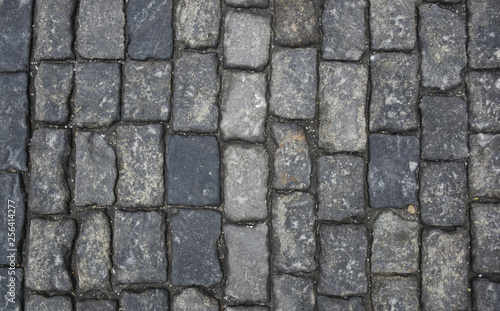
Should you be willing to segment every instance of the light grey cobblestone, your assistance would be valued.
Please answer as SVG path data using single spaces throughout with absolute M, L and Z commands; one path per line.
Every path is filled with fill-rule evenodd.
M 169 310 L 169 294 L 167 290 L 163 289 L 148 289 L 141 292 L 125 291 L 122 295 L 120 299 L 120 310 L 125 311 L 160 311 Z
M 487 280 L 476 279 L 472 283 L 472 291 L 475 297 L 473 301 L 473 306 L 474 310 L 493 311 L 497 309 L 500 303 L 500 283 L 495 282 L 491 282 Z
M 472 267 L 475 272 L 480 273 L 500 273 L 500 249 L 496 246 L 500 245 L 500 229 L 499 225 L 500 221 L 500 204 L 486 204 L 475 203 L 471 204 L 472 250 Z
M 354 297 L 348 299 L 336 298 L 324 296 L 318 296 L 317 301 L 317 307 L 318 311 L 362 311 L 366 310 L 364 306 L 362 298 Z
M 0 296 L 0 304 L 4 311 L 21 311 L 21 303 L 23 295 L 23 277 L 24 273 L 22 268 L 14 268 L 14 270 L 10 270 L 10 268 L 0 268 L 0 285 L 3 290 Z
M 470 154 L 468 170 L 469 183 L 468 184 L 471 195 L 475 197 L 500 197 L 500 135 L 482 134 L 475 135 L 470 135 L 469 138 Z
M 419 306 L 418 283 L 417 278 L 413 277 L 403 277 L 395 276 L 391 277 L 377 276 L 372 279 L 372 300 L 373 310 L 377 311 L 388 310 L 399 310 L 416 311 L 420 310 Z
M 215 48 L 219 41 L 219 31 L 221 15 L 221 1 L 201 0 L 181 0 L 177 2 L 174 13 L 174 32 L 176 40 L 188 48 L 200 49 L 204 49 L 212 47 Z
M 278 275 L 273 278 L 274 310 L 279 311 L 290 311 L 313 310 L 315 305 L 314 285 L 312 279 L 304 277 L 296 277 L 288 275 Z
M 57 296 L 47 297 L 40 295 L 32 295 L 27 297 L 25 301 L 25 311 L 51 311 L 55 310 L 66 311 L 72 311 L 73 307 L 71 302 L 71 298 L 68 296 Z
M 415 0 L 376 0 L 370 2 L 370 19 L 371 41 L 371 48 L 379 50 L 412 50 L 416 42 L 416 35 Z
M 188 288 L 183 290 L 180 294 L 173 296 L 173 310 L 180 311 L 202 310 L 209 311 L 219 311 L 219 305 L 217 301 L 213 298 L 206 295 L 196 288 Z

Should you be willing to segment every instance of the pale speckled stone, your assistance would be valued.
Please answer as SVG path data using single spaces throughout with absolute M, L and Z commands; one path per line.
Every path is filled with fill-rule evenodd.
M 47 297 L 40 295 L 30 295 L 25 300 L 25 311 L 51 311 L 55 310 L 60 311 L 72 311 L 73 309 L 71 299 L 69 296 L 57 296 Z
M 217 46 L 219 39 L 219 31 L 221 15 L 221 1 L 205 0 L 179 0 L 175 8 L 174 31 L 176 41 L 188 48 L 200 49 L 213 48 Z
M 471 130 L 477 132 L 500 132 L 500 72 L 490 71 L 483 72 L 471 71 L 466 74 L 466 84 L 468 92 L 469 106 L 469 125 Z
M 173 310 L 180 311 L 191 311 L 195 310 L 214 311 L 219 311 L 219 305 L 217 300 L 202 293 L 199 289 L 192 288 L 185 289 L 179 294 L 173 296 Z
M 415 0 L 372 0 L 370 3 L 370 19 L 371 41 L 371 48 L 379 50 L 412 50 L 416 42 L 416 33 Z
M 500 68 L 500 62 L 500 2 L 495 0 L 468 0 L 467 5 L 469 15 L 468 26 L 468 31 L 469 39 L 468 43 L 469 65 L 473 68 Z
M 416 277 L 384 276 L 376 276 L 372 278 L 372 291 L 371 296 L 374 311 L 396 310 L 419 311 L 419 300 L 418 281 Z
M 500 273 L 500 248 L 497 246 L 500 245 L 500 204 L 486 204 L 472 203 L 471 208 L 472 236 L 472 267 L 475 272 L 480 273 Z
M 305 277 L 296 277 L 288 275 L 278 275 L 273 278 L 273 286 L 274 306 L 273 310 L 280 311 L 290 311 L 313 310 L 315 305 L 314 284 L 312 279 Z
M 469 174 L 469 188 L 470 194 L 474 197 L 500 197 L 500 134 L 478 134 L 476 135 L 470 135 L 469 138 L 470 154 L 468 170 Z

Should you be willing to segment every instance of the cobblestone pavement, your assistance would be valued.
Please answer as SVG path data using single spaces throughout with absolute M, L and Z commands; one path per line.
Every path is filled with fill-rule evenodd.
M 0 0 L 0 293 L 0 310 L 125 310 L 225 310 L 230 311 L 301 310 L 500 310 L 500 0 L 177 0 Z

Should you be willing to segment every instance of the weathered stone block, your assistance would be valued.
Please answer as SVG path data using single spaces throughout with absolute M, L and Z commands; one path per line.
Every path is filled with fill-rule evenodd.
M 324 296 L 318 296 L 317 301 L 317 307 L 318 311 L 364 311 L 365 309 L 362 298 L 356 297 L 352 297 L 348 299 L 335 298 Z
M 78 301 L 76 304 L 76 311 L 92 311 L 96 310 L 103 311 L 116 311 L 118 310 L 118 306 L 117 301 L 111 300 L 86 300 L 82 301 Z
M 492 311 L 496 310 L 500 304 L 500 283 L 495 282 L 491 282 L 487 280 L 479 280 L 477 279 L 472 282 L 472 291 L 474 296 L 473 303 L 473 310 Z
M 312 279 L 304 277 L 296 277 L 288 275 L 278 275 L 273 278 L 273 284 L 274 306 L 273 310 L 279 311 L 308 310 L 313 310 L 315 305 L 314 285 Z
M 373 310 L 377 311 L 388 310 L 396 310 L 419 311 L 419 303 L 418 280 L 414 277 L 404 277 L 394 276 L 390 277 L 380 276 L 372 277 L 372 298 Z
M 175 20 L 174 24 L 175 28 L 175 38 L 180 44 L 184 45 L 188 48 L 198 49 L 215 48 L 219 40 L 219 33 L 221 14 L 221 1 L 203 0 L 181 0 L 177 2 L 175 9 Z
M 500 135 L 480 134 L 469 136 L 470 155 L 469 168 L 469 190 L 472 196 L 477 197 L 500 197 Z
M 372 0 L 370 3 L 370 19 L 371 41 L 371 48 L 379 50 L 411 50 L 415 47 L 416 37 L 416 15 L 415 0 Z
M 141 292 L 126 291 L 121 295 L 120 302 L 120 310 L 125 311 L 160 311 L 169 310 L 169 294 L 167 290 L 163 289 L 147 289 Z
M 22 306 L 21 302 L 23 299 L 23 268 L 15 268 L 12 270 L 9 268 L 0 268 L 0 285 L 3 290 L 0 296 L 0 305 L 2 306 L 2 310 L 7 311 L 22 311 Z
M 319 1 L 309 0 L 274 0 L 275 12 L 275 24 L 274 28 L 275 36 L 275 43 L 282 46 L 290 46 L 294 47 L 312 44 L 319 43 L 320 39 L 320 17 L 321 11 Z
M 180 311 L 205 310 L 206 311 L 219 311 L 219 305 L 217 300 L 202 293 L 199 289 L 193 288 L 189 288 L 182 290 L 180 294 L 173 296 L 173 310 Z
M 2 226 L 0 226 L 0 236 L 4 237 L 4 241 L 0 245 L 0 264 L 8 265 L 15 264 L 13 265 L 20 264 L 22 260 L 20 256 L 20 252 L 22 249 L 22 245 L 20 242 L 24 235 L 25 207 L 25 196 L 21 188 L 21 175 L 7 172 L 0 173 L 0 201 L 2 205 L 0 207 L 0 217 L 2 220 Z
M 0 4 L 0 29 L 2 29 L 2 36 L 0 36 L 0 72 L 28 71 L 29 62 L 32 20 L 32 0 L 25 1 L 2 1 Z M 1 86 L 5 83 L 0 83 Z
M 481 132 L 496 132 L 500 131 L 500 106 L 498 102 L 500 95 L 500 72 L 481 72 L 471 71 L 466 74 L 466 84 L 468 92 L 469 106 L 469 126 L 472 131 Z
M 500 245 L 500 204 L 481 204 L 475 203 L 471 205 L 472 239 L 472 267 L 475 272 L 480 273 L 500 273 L 500 250 L 497 245 Z
M 51 311 L 55 310 L 62 311 L 72 311 L 73 308 L 70 296 L 57 296 L 47 297 L 40 295 L 31 295 L 26 298 L 25 303 L 25 311 Z
M 476 0 L 467 1 L 467 6 L 469 15 L 468 26 L 468 45 L 469 65 L 473 68 L 500 68 L 500 36 L 497 35 L 500 33 L 500 2 L 493 0 L 484 1 Z

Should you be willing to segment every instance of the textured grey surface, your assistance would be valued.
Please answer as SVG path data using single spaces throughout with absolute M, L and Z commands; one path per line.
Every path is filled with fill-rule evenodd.
M 125 291 L 122 295 L 120 301 L 120 306 L 121 310 L 126 311 L 163 311 L 169 309 L 169 294 L 167 290 L 163 289 L 148 289 L 141 292 Z
M 219 310 L 219 305 L 217 301 L 201 292 L 199 289 L 193 288 L 187 288 L 182 291 L 177 295 L 173 295 L 173 309 L 180 311 L 202 310 L 211 311 L 215 311 Z
M 415 47 L 416 39 L 416 15 L 415 0 L 375 0 L 370 2 L 370 19 L 371 45 L 372 49 L 381 50 L 410 50 Z
M 478 134 L 476 135 L 469 135 L 470 157 L 468 169 L 468 182 L 469 190 L 472 196 L 477 197 L 500 197 L 500 135 L 486 134 Z
M 500 249 L 496 246 L 500 245 L 500 229 L 499 225 L 500 221 L 500 204 L 487 204 L 473 203 L 471 206 L 471 216 L 472 230 L 471 234 L 472 238 L 472 267 L 474 272 L 481 273 L 500 273 Z
M 23 1 L 2 1 L 0 4 L 0 29 L 2 29 L 2 34 L 0 37 L 0 72 L 5 72 L 24 71 L 28 70 L 30 50 L 32 13 L 31 12 L 33 0 L 25 0 Z
M 348 299 L 336 298 L 329 297 L 325 296 L 318 296 L 317 301 L 317 305 L 318 311 L 362 311 L 366 310 L 364 306 L 362 298 L 356 297 L 352 297 Z
M 313 310 L 315 305 L 314 286 L 312 279 L 305 277 L 297 277 L 286 275 L 278 275 L 273 278 L 274 310 L 278 311 L 309 310 Z
M 372 298 L 373 310 L 377 311 L 388 310 L 399 310 L 416 311 L 420 310 L 419 306 L 418 283 L 417 279 L 414 277 L 407 277 L 391 276 L 387 277 L 381 276 L 377 276 L 372 279 Z
M 316 44 L 320 42 L 319 29 L 320 31 L 320 1 L 312 0 L 274 0 L 275 12 L 275 35 L 274 40 L 277 45 L 284 46 L 290 46 L 294 47 L 312 44 Z
M 469 125 L 471 130 L 477 132 L 496 132 L 500 131 L 500 107 L 499 103 L 500 93 L 500 72 L 483 72 L 471 71 L 466 74 L 466 83 L 469 99 Z
M 118 306 L 117 301 L 111 300 L 84 300 L 76 303 L 76 311 L 92 311 L 96 310 L 103 311 L 116 311 L 118 310 Z
M 25 310 L 30 311 L 51 311 L 55 310 L 66 311 L 72 311 L 73 309 L 70 296 L 59 296 L 47 297 L 40 295 L 30 295 L 25 300 Z
M 176 3 L 174 10 L 174 28 L 175 38 L 180 44 L 184 45 L 188 48 L 194 49 L 215 48 L 219 41 L 219 29 L 221 22 L 221 1 L 201 0 L 181 0 Z
M 21 258 L 18 250 L 22 248 L 22 244 L 21 242 L 24 235 L 24 226 L 26 210 L 25 209 L 25 195 L 21 186 L 21 175 L 7 172 L 0 173 L 0 201 L 2 205 L 0 209 L 0 216 L 3 220 L 3 224 L 0 228 L 0 236 L 6 237 L 5 242 L 0 245 L 0 264 L 10 265 L 11 263 L 16 264 L 21 264 Z
M 23 277 L 24 273 L 22 268 L 16 268 L 12 269 L 8 268 L 0 268 L 0 286 L 4 289 L 0 298 L 0 303 L 5 311 L 21 311 L 21 303 L 23 295 Z
M 488 280 L 483 280 L 477 279 L 472 282 L 472 289 L 475 294 L 475 297 L 473 306 L 476 310 L 493 311 L 499 306 L 500 302 L 500 283 L 496 282 L 491 282 Z
M 468 0 L 467 5 L 469 15 L 468 34 L 469 38 L 467 51 L 468 51 L 470 66 L 474 68 L 500 68 L 500 38 L 497 33 L 500 33 L 500 3 L 497 1 L 492 1 Z

